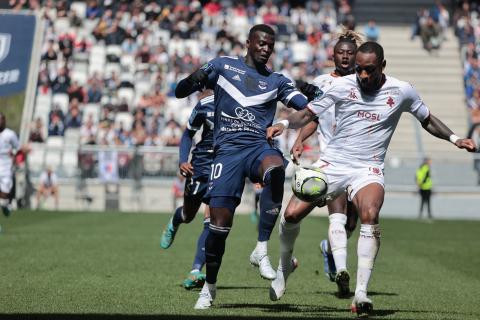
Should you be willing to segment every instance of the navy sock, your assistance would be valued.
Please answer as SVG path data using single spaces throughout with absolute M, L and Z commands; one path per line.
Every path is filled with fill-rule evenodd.
M 218 227 L 210 225 L 208 235 L 205 242 L 206 273 L 206 282 L 214 285 L 217 281 L 217 277 L 218 273 L 222 260 L 225 249 L 226 238 L 227 238 L 230 228 L 228 227 Z
M 176 209 L 174 214 L 173 216 L 172 223 L 174 227 L 174 228 L 178 228 L 179 225 L 184 222 L 182 215 L 183 207 L 184 206 L 181 206 Z
M 209 232 L 209 226 L 210 218 L 206 218 L 203 223 L 204 225 L 203 230 L 199 237 L 197 242 L 196 253 L 193 263 L 192 268 L 192 270 L 195 269 L 201 270 L 203 266 L 205 263 L 205 242 Z
M 281 209 L 281 202 L 276 202 L 272 199 L 272 195 L 271 184 L 269 184 L 264 187 L 260 199 L 260 216 L 258 230 L 258 241 L 268 241 L 272 232 L 274 228 Z

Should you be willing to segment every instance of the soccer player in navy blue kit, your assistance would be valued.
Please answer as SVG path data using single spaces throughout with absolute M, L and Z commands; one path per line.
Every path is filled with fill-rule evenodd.
M 215 108 L 214 103 L 214 97 L 211 90 L 207 90 L 192 111 L 185 131 L 181 139 L 179 157 L 179 166 L 181 174 L 186 177 L 183 206 L 178 207 L 162 234 L 160 244 L 163 249 L 168 249 L 172 244 L 181 223 L 190 223 L 195 217 L 202 203 L 202 199 L 206 193 L 208 180 L 213 159 L 213 139 L 214 117 Z M 206 275 L 200 272 L 205 262 L 205 240 L 208 234 L 208 227 L 210 219 L 208 206 L 206 206 L 203 226 L 203 230 L 198 239 L 195 257 L 193 262 L 192 269 L 183 284 L 186 289 L 191 289 L 195 287 L 201 287 L 204 283 Z M 192 140 L 193 136 L 203 127 L 201 139 L 192 151 L 192 158 L 190 162 L 188 160 L 193 141 Z
M 251 263 L 260 265 L 260 272 L 268 270 L 268 279 L 275 278 L 275 273 L 270 264 L 267 254 L 267 243 L 281 209 L 285 176 L 285 161 L 281 151 L 270 145 L 265 137 L 266 129 L 273 121 L 278 101 L 297 110 L 305 108 L 308 103 L 306 97 L 299 92 L 291 81 L 281 74 L 273 72 L 265 66 L 274 49 L 275 35 L 272 28 L 264 24 L 251 27 L 246 44 L 248 54 L 244 57 L 219 57 L 212 60 L 186 78 L 178 83 L 175 93 L 179 99 L 205 87 L 214 89 L 215 99 L 214 157 L 206 198 L 210 207 L 210 226 L 205 245 L 206 255 L 206 281 L 195 307 L 197 309 L 206 309 L 210 307 L 215 297 L 217 276 L 225 249 L 225 243 L 232 225 L 234 212 L 240 201 L 247 176 L 253 183 L 260 182 L 264 186 L 260 202 L 260 210 L 259 233 L 257 245 L 250 258 Z

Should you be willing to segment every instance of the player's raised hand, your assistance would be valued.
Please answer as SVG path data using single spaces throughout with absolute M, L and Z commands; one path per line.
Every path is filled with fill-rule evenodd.
M 192 176 L 194 174 L 193 167 L 190 162 L 184 162 L 179 165 L 180 171 L 180 172 L 183 176 L 188 177 Z
M 299 88 L 300 91 L 307 97 L 308 101 L 312 101 L 315 97 L 316 94 L 319 89 L 318 87 L 312 84 L 305 82 Z
M 271 145 L 273 142 L 274 137 L 278 136 L 282 134 L 285 127 L 282 123 L 276 123 L 276 124 L 268 128 L 267 129 L 267 140 L 268 140 Z
M 461 149 L 465 149 L 469 152 L 476 152 L 477 150 L 477 146 L 475 142 L 471 139 L 466 138 L 464 139 L 457 139 L 457 141 L 455 141 L 455 145 L 459 148 Z
M 292 147 L 290 151 L 291 158 L 294 163 L 298 165 L 299 163 L 299 158 L 300 158 L 302 154 L 304 149 L 303 142 L 302 142 L 297 139 Z

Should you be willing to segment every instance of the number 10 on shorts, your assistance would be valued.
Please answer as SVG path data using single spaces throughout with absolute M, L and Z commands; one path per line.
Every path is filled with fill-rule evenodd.
M 212 164 L 211 167 L 212 168 L 211 171 L 210 179 L 213 180 L 219 178 L 221 176 L 221 172 L 223 167 L 222 163 L 218 163 L 216 164 Z

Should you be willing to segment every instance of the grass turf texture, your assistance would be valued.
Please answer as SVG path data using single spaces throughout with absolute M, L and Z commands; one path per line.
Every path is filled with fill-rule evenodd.
M 83 318 L 85 314 L 102 319 L 230 318 L 266 319 L 275 317 L 333 319 L 355 319 L 348 309 L 352 298 L 340 300 L 334 294 L 337 287 L 323 275 L 323 266 L 318 245 L 326 234 L 327 222 L 325 218 L 309 217 L 303 222 L 295 251 L 301 265 L 290 277 L 286 295 L 275 304 L 268 299 L 269 282 L 260 278 L 258 270 L 249 266 L 248 257 L 256 242 L 256 229 L 247 216 L 236 216 L 233 229 L 227 241 L 227 247 L 219 277 L 217 296 L 212 309 L 204 311 L 192 310 L 199 291 L 186 291 L 181 284 L 192 263 L 197 237 L 202 227 L 200 215 L 189 225 L 182 225 L 173 245 L 169 250 L 159 249 L 160 232 L 171 216 L 150 214 L 124 213 L 21 212 L 15 212 L 9 219 L 1 218 L 0 249 L 0 317 L 6 319 L 42 318 L 46 319 Z M 403 220 L 383 219 L 381 223 L 382 231 L 382 242 L 369 290 L 374 303 L 375 319 L 479 319 L 480 259 L 479 234 L 480 222 L 436 221 L 432 224 Z M 353 291 L 356 277 L 356 251 L 357 231 L 349 242 L 349 269 L 352 277 L 351 286 Z M 278 231 L 274 230 L 269 248 L 272 262 L 276 267 L 278 260 Z

